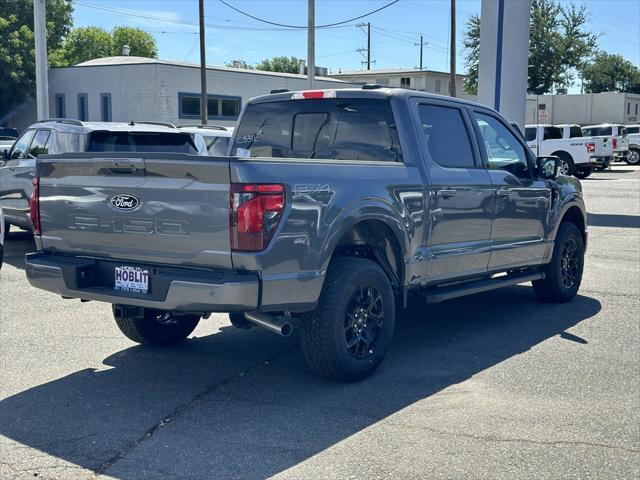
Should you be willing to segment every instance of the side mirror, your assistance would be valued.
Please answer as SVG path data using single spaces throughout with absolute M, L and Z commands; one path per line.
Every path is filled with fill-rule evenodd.
M 537 170 L 540 177 L 544 179 L 555 179 L 558 174 L 558 157 L 549 156 L 547 157 L 538 157 L 536 161 L 537 166 Z

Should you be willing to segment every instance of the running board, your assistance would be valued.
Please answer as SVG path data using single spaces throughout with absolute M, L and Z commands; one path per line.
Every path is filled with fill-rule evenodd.
M 471 281 L 466 283 L 434 288 L 425 290 L 423 294 L 428 303 L 436 303 L 468 295 L 475 294 L 531 281 L 543 279 L 546 276 L 541 272 L 521 272 L 484 280 L 476 281 Z

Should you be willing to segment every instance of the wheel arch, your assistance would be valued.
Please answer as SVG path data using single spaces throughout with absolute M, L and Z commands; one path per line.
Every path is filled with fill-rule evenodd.
M 404 285 L 404 253 L 403 242 L 396 229 L 380 218 L 364 218 L 344 226 L 336 240 L 331 251 L 330 260 L 336 257 L 355 257 L 366 258 L 378 263 L 385 272 L 395 292 L 401 295 Z

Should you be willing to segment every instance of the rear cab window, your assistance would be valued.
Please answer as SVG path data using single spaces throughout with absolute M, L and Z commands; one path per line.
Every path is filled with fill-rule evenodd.
M 529 127 L 525 128 L 525 139 L 527 142 L 534 141 L 536 138 L 537 128 L 533 127 Z
M 239 125 L 230 153 L 232 156 L 247 157 L 304 158 L 375 161 L 401 161 L 402 155 L 392 109 L 388 99 L 354 98 L 325 98 L 309 100 L 288 100 L 249 104 Z
M 198 151 L 190 134 L 186 133 L 109 131 L 94 131 L 89 134 L 87 152 L 134 152 L 157 153 L 178 153 L 197 154 Z
M 571 126 L 569 130 L 569 134 L 570 138 L 579 138 L 583 136 L 581 128 L 577 126 Z

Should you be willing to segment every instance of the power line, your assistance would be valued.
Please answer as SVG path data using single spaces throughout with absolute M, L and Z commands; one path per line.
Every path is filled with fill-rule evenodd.
M 154 20 L 165 23 L 199 27 L 198 22 L 183 20 L 144 13 L 140 13 L 135 11 L 93 4 L 75 0 L 74 4 L 93 9 L 113 13 L 150 20 Z M 233 30 L 266 31 L 280 31 L 285 32 L 298 31 L 297 29 L 285 28 L 266 27 L 244 26 L 247 23 L 221 19 L 228 24 L 210 23 L 205 23 L 206 28 Z M 326 28 L 346 28 L 352 25 L 340 25 L 333 27 Z M 233 23 L 245 23 L 242 26 L 233 25 Z
M 235 11 L 241 14 L 260 22 L 276 26 L 297 29 L 306 29 L 307 26 L 283 24 L 260 18 L 237 8 L 223 0 L 217 0 L 221 3 Z M 346 20 L 322 25 L 317 25 L 315 29 L 333 27 L 349 23 L 358 20 L 376 13 L 393 5 L 399 2 L 401 0 L 394 0 L 379 8 L 359 16 L 354 17 Z

